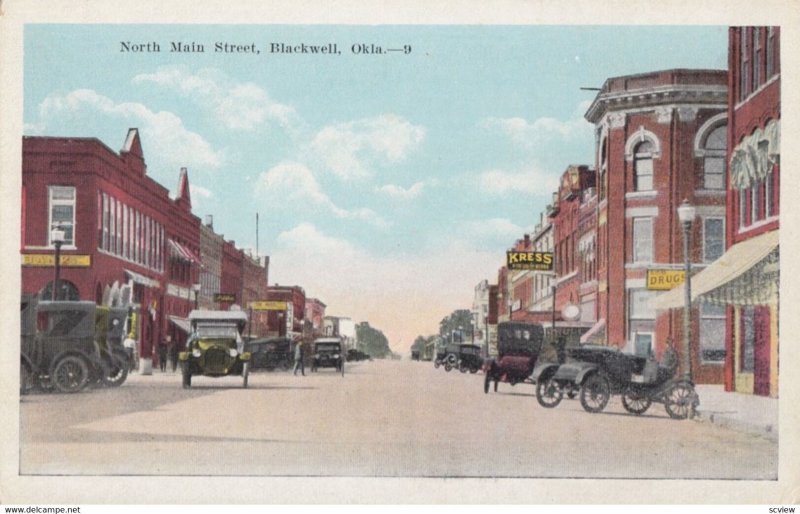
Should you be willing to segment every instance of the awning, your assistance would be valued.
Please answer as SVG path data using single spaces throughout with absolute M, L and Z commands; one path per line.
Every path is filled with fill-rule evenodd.
M 127 269 L 123 270 L 133 282 L 138 283 L 147 287 L 156 288 L 160 288 L 160 283 L 158 280 L 152 279 L 141 274 Z
M 170 315 L 169 320 L 177 326 L 181 330 L 188 334 L 191 333 L 191 327 L 188 319 L 177 317 L 179 316 Z
M 185 246 L 170 239 L 168 239 L 169 248 L 172 255 L 189 262 L 199 263 L 201 259 Z
M 691 277 L 691 300 L 700 302 L 733 305 L 763 305 L 777 302 L 778 292 L 779 256 L 779 230 L 774 230 L 739 243 L 728 249 L 725 254 L 711 264 L 702 271 Z M 651 302 L 651 306 L 656 309 L 665 309 L 685 307 L 685 293 L 684 284 L 657 296 Z
M 604 330 L 606 323 L 606 319 L 602 318 L 595 323 L 589 330 L 580 337 L 580 342 L 585 343 L 591 340 L 592 337 L 600 333 Z
M 764 180 L 774 165 L 780 163 L 780 120 L 773 120 L 763 129 L 756 129 L 753 134 L 744 138 L 734 149 L 731 154 L 730 169 L 731 186 L 735 189 L 746 189 L 759 182 Z

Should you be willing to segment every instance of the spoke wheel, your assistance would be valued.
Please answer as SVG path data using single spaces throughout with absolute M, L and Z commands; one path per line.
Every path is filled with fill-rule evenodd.
M 451 363 L 449 361 L 445 363 L 444 368 L 446 372 L 450 372 L 451 371 L 453 367 Z
M 130 364 L 129 363 L 126 355 L 116 353 L 111 355 L 111 362 L 104 366 L 102 380 L 103 384 L 110 387 L 117 387 L 121 385 L 126 381 L 129 371 Z
M 594 373 L 585 381 L 580 391 L 580 399 L 582 407 L 588 412 L 593 413 L 601 412 L 607 404 L 610 398 L 610 385 L 607 379 L 598 373 Z
M 89 371 L 88 366 L 82 358 L 74 356 L 68 356 L 61 359 L 54 368 L 52 378 L 53 384 L 57 390 L 63 393 L 72 393 L 79 392 L 87 385 L 89 377 Z
M 665 408 L 669 416 L 674 419 L 687 419 L 694 409 L 696 400 L 696 394 L 691 384 L 680 382 L 671 387 L 667 394 L 665 401 Z
M 563 393 L 562 389 L 556 381 L 549 377 L 547 379 L 538 381 L 536 388 L 536 397 L 538 402 L 542 407 L 549 408 L 554 408 L 563 400 Z
M 634 387 L 629 387 L 624 392 L 622 396 L 622 403 L 624 408 L 629 412 L 633 414 L 640 415 L 647 411 L 651 404 L 651 398 L 643 391 Z

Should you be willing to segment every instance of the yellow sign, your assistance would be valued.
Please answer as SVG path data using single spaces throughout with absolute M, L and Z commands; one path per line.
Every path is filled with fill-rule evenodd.
M 22 254 L 22 265 L 36 267 L 54 267 L 55 263 L 55 256 L 52 254 Z M 65 267 L 91 267 L 91 255 L 86 255 L 62 254 L 60 257 L 60 266 Z
M 549 252 L 529 252 L 507 251 L 507 267 L 511 270 L 527 270 L 552 271 L 554 262 L 553 253 Z
M 250 303 L 250 307 L 254 310 L 287 310 L 287 303 L 284 301 L 256 301 Z
M 684 282 L 685 272 L 681 270 L 648 270 L 647 275 L 647 289 L 654 290 L 669 290 Z

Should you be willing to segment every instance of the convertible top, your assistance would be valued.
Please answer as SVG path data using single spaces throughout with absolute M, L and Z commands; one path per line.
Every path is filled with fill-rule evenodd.
M 246 312 L 242 311 L 235 311 L 199 310 L 192 310 L 188 316 L 190 322 L 202 320 L 203 321 L 213 321 L 222 322 L 226 321 L 235 322 L 247 322 L 248 318 Z

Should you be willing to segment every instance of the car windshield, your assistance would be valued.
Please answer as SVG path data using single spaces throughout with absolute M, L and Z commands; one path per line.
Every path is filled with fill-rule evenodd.
M 198 326 L 196 330 L 197 337 L 202 338 L 231 338 L 235 339 L 238 335 L 238 331 L 235 324 L 203 324 Z
M 338 343 L 325 343 L 319 344 L 319 342 L 316 346 L 316 351 L 322 353 L 327 353 L 338 352 L 340 348 Z

